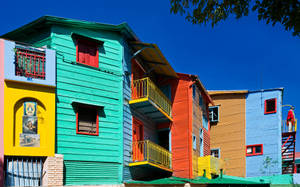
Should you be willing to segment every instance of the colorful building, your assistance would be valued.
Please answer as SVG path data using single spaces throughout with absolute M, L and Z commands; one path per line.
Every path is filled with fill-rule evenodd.
M 213 91 L 209 92 L 215 103 L 215 106 L 210 107 L 211 133 L 211 154 L 216 155 L 221 158 L 226 162 L 226 174 L 230 175 L 246 177 L 251 177 L 275 175 L 282 174 L 284 171 L 282 165 L 282 155 L 286 152 L 283 141 L 284 137 L 284 132 L 282 129 L 282 104 L 283 88 L 277 88 L 275 89 L 270 89 L 254 91 L 238 90 L 240 91 Z
M 177 177 L 192 178 L 198 175 L 198 157 L 210 155 L 210 127 L 208 117 L 208 105 L 213 103 L 205 88 L 198 77 L 195 75 L 177 73 L 178 77 L 179 77 L 177 81 L 173 81 L 172 85 L 174 96 L 172 111 L 173 111 L 173 123 L 171 127 L 171 135 L 173 163 L 173 175 Z
M 16 30 L 4 35 L 3 37 L 20 41 L 30 43 L 36 46 L 45 46 L 57 52 L 56 65 L 57 74 L 56 127 L 56 153 L 64 155 L 64 185 L 71 185 L 121 184 L 123 180 L 123 95 L 123 85 L 129 77 L 123 69 L 129 59 L 127 51 L 128 42 L 138 40 L 127 24 L 113 25 L 103 24 L 48 16 L 44 16 Z
M 130 44 L 133 52 L 128 55 L 131 60 L 127 71 L 130 76 L 124 84 L 124 173 L 124 181 L 132 180 L 147 180 L 171 176 L 172 172 L 171 136 L 170 131 L 171 124 L 173 120 L 172 105 L 173 96 L 170 81 L 178 77 L 176 73 L 165 58 L 159 48 L 154 44 L 136 42 Z
M 0 91 L 1 100 L 0 105 L 0 122 L 1 154 L 0 161 L 1 184 L 3 184 L 3 174 L 5 175 L 5 186 L 38 186 L 42 184 L 43 167 L 47 157 L 53 157 L 55 152 L 55 100 L 56 72 L 55 65 L 56 55 L 55 51 L 45 48 L 38 48 L 12 41 L 0 39 L 0 80 L 1 84 Z

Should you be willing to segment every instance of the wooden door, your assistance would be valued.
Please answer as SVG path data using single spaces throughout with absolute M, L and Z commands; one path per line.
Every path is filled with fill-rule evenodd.
M 143 161 L 144 159 L 144 154 L 143 154 L 145 146 L 144 148 L 144 144 L 145 145 L 143 141 L 144 140 L 143 133 L 143 123 L 139 120 L 134 117 L 133 118 L 133 124 L 132 128 L 133 134 L 133 144 L 132 148 L 133 154 L 133 161 Z

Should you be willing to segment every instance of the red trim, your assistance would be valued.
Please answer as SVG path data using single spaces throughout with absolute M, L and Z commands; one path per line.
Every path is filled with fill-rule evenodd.
M 265 100 L 264 113 L 266 114 L 270 114 L 278 112 L 277 111 L 277 98 L 271 98 L 273 99 L 269 99 Z M 275 100 L 275 109 L 276 110 L 272 111 L 267 112 L 267 102 L 272 100 Z
M 263 155 L 263 144 L 255 144 L 253 145 L 247 145 L 246 148 L 246 156 L 252 156 Z M 255 150 L 259 145 L 261 148 L 261 152 L 259 153 L 255 153 L 256 150 Z M 247 153 L 247 150 L 250 146 L 252 149 L 252 153 Z
M 79 132 L 78 125 L 78 108 L 76 110 L 76 134 L 90 135 L 97 136 L 99 135 L 99 114 L 97 108 L 97 107 L 85 105 L 80 105 L 77 107 L 89 108 L 94 108 L 96 111 L 96 133 L 89 133 Z
M 76 62 L 82 64 L 93 67 L 98 68 L 99 68 L 99 44 L 89 41 L 80 39 L 77 39 L 76 42 Z M 96 54 L 95 56 L 91 56 L 91 55 L 85 53 L 85 55 L 89 55 L 89 61 L 84 63 L 85 62 L 81 62 L 79 56 L 79 47 L 80 43 L 83 43 L 90 48 L 96 48 Z M 85 57 L 86 59 L 86 56 Z

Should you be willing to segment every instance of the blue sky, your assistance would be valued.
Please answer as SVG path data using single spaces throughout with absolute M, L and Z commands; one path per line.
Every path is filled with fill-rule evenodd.
M 283 104 L 291 104 L 296 107 L 295 112 L 300 120 L 300 102 L 299 98 L 300 84 L 300 38 L 293 37 L 290 32 L 286 32 L 282 26 L 271 26 L 258 21 L 255 14 L 238 20 L 231 18 L 214 27 L 193 25 L 185 21 L 183 16 L 170 14 L 170 5 L 168 0 L 161 0 L 143 1 L 139 0 L 121 1 L 84 1 L 80 3 L 75 1 L 59 1 L 55 0 L 47 1 L 27 1 L 5 1 L 1 2 L 0 21 L 0 36 L 44 15 L 50 15 L 98 22 L 116 24 L 127 22 L 142 41 L 156 43 L 177 72 L 198 74 L 205 87 L 210 90 L 231 89 L 243 89 L 256 90 L 264 88 L 284 87 Z M 300 143 L 297 143 L 297 151 L 300 151 Z M 284 119 L 288 112 L 284 109 Z M 296 138 L 300 141 L 299 132 Z

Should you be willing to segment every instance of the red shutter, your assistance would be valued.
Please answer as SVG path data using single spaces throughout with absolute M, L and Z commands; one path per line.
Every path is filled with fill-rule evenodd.
M 78 62 L 83 64 L 98 68 L 99 66 L 98 48 L 98 45 L 96 44 L 84 41 L 78 40 L 77 43 L 77 58 Z

